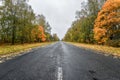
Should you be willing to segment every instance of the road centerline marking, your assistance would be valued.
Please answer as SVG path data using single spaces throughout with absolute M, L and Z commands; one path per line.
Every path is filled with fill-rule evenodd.
M 63 74 L 62 67 L 58 67 L 58 73 L 57 80 L 63 80 Z

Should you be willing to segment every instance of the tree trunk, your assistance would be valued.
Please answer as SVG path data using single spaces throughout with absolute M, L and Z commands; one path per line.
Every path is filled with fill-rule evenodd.
M 12 28 L 12 45 L 16 44 L 15 43 L 15 35 L 16 37 L 15 32 L 16 30 L 14 25 Z M 13 24 L 15 24 L 15 21 L 13 21 Z

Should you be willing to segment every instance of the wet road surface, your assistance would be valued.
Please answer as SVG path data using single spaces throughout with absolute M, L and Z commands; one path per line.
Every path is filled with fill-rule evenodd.
M 87 51 L 74 46 L 73 45 L 62 42 L 57 42 L 57 43 L 44 47 L 36 49 L 24 55 L 17 57 L 13 59 L 0 64 L 0 80 L 120 80 L 120 61 L 119 59 L 115 59 L 110 56 L 106 56 L 99 54 L 97 54 L 91 51 Z

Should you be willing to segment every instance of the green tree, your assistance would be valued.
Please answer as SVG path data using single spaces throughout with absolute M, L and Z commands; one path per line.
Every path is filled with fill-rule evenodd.
M 83 2 L 82 5 L 81 10 L 76 12 L 76 20 L 72 23 L 71 27 L 66 34 L 64 40 L 67 40 L 77 42 L 92 43 L 94 43 L 94 35 L 93 30 L 94 26 L 94 22 L 97 16 L 97 14 L 100 8 L 99 9 L 99 4 L 98 0 L 88 0 L 87 2 Z
M 58 38 L 57 34 L 53 34 L 53 41 L 59 41 L 59 36 Z

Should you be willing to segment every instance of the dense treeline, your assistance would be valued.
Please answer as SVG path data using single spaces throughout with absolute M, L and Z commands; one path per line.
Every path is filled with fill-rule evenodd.
M 11 44 L 19 43 L 23 43 L 21 44 L 26 43 L 36 42 L 49 41 L 54 41 L 53 35 L 51 35 L 51 27 L 49 23 L 48 23 L 43 15 L 36 15 L 33 10 L 31 6 L 28 4 L 28 0 L 2 0 L 0 1 L 2 4 L 0 6 L 0 43 L 13 43 Z
M 116 47 L 120 46 L 120 0 L 87 0 L 87 2 L 83 2 L 82 4 L 82 8 L 81 10 L 76 12 L 76 20 L 74 21 L 69 29 L 66 34 L 64 38 L 65 41 L 80 42 L 85 43 L 100 44 L 105 45 L 105 44 L 113 46 L 118 46 Z

